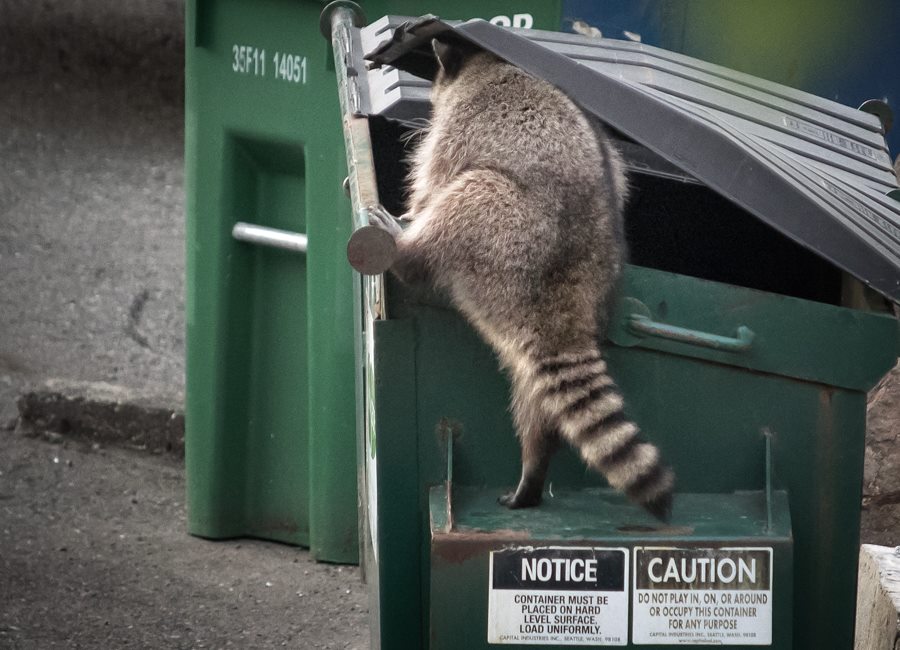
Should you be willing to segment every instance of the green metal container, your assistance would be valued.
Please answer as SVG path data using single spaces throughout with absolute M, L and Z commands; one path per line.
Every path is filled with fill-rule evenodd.
M 634 266 L 626 270 L 619 327 L 606 351 L 612 373 L 624 392 L 629 413 L 660 447 L 678 474 L 678 493 L 671 527 L 662 527 L 618 496 L 579 497 L 571 507 L 565 494 L 601 484 L 568 449 L 553 460 L 548 482 L 561 501 L 549 497 L 537 511 L 505 512 L 493 499 L 517 483 L 520 451 L 507 412 L 508 386 L 492 353 L 459 316 L 442 304 L 409 295 L 403 287 L 389 282 L 385 302 L 392 318 L 372 321 L 371 356 L 374 386 L 368 397 L 368 440 L 371 537 L 370 581 L 375 601 L 375 648 L 486 648 L 484 599 L 487 593 L 487 552 L 505 547 L 555 543 L 575 546 L 714 545 L 776 547 L 775 572 L 783 577 L 774 595 L 778 616 L 787 602 L 790 624 L 774 629 L 772 648 L 847 648 L 852 644 L 855 578 L 867 391 L 891 367 L 898 354 L 895 318 Z M 628 315 L 645 312 L 642 304 L 653 318 L 706 333 L 730 333 L 745 325 L 756 334 L 750 352 L 737 355 L 664 338 L 638 338 L 623 331 Z M 766 485 L 766 438 L 771 439 L 773 486 L 789 494 L 777 534 L 766 535 L 762 506 L 701 507 L 742 491 L 762 491 Z M 447 437 L 452 439 L 452 483 L 460 493 L 455 532 L 442 534 L 431 489 L 448 481 Z M 790 540 L 797 553 L 783 555 Z M 457 551 L 445 551 L 456 536 Z
M 189 532 L 209 538 L 252 536 L 310 546 L 318 559 L 353 563 L 357 556 L 355 483 L 345 475 L 354 458 L 353 417 L 347 386 L 353 381 L 351 279 L 346 267 L 333 258 L 345 233 L 336 214 L 346 201 L 340 187 L 342 160 L 334 151 L 340 129 L 333 96 L 323 91 L 331 77 L 315 23 L 320 7 L 311 2 L 196 1 L 188 3 L 186 41 L 187 339 L 186 450 Z M 233 239 L 232 228 L 239 221 L 306 234 L 312 243 L 306 254 L 256 246 Z
M 318 31 L 322 3 L 305 0 L 188 0 L 186 29 L 187 357 L 186 426 L 189 532 L 208 538 L 251 536 L 308 546 L 319 561 L 356 562 L 358 557 L 355 413 L 354 304 L 353 276 L 344 254 L 351 225 L 346 217 L 350 205 L 340 185 L 346 174 L 332 53 Z M 495 0 L 454 3 L 453 18 L 476 16 L 552 28 L 560 24 L 559 2 Z M 293 251 L 238 240 L 231 234 L 239 222 L 307 236 L 293 239 Z M 419 0 L 364 2 L 369 14 L 420 13 L 426 8 Z
M 502 644 L 515 648 L 611 645 L 660 649 L 668 646 L 843 650 L 852 644 L 867 391 L 893 366 L 900 350 L 896 318 L 843 305 L 853 281 L 819 255 L 759 221 L 757 216 L 693 178 L 673 173 L 624 142 L 633 171 L 628 227 L 636 264 L 626 267 L 608 339 L 601 343 L 612 374 L 625 396 L 627 413 L 658 446 L 679 477 L 672 523 L 664 526 L 611 490 L 567 448 L 552 461 L 544 503 L 538 509 L 507 511 L 494 501 L 518 482 L 520 452 L 508 412 L 509 385 L 491 351 L 444 299 L 397 283 L 390 275 L 364 277 L 361 283 L 360 360 L 364 405 L 360 417 L 366 524 L 364 534 L 373 648 L 476 650 Z M 338 69 L 355 227 L 366 236 L 367 206 L 380 200 L 395 214 L 403 213 L 402 198 L 393 190 L 402 178 L 402 126 L 350 110 L 356 75 Z M 347 15 L 333 23 L 337 67 L 353 59 L 352 34 Z M 744 179 L 769 162 L 734 149 Z M 687 567 L 712 571 L 717 573 L 697 589 Z M 685 164 L 701 160 L 704 152 L 685 139 Z M 774 184 L 766 194 L 773 212 L 782 207 Z M 580 600 L 578 582 L 591 581 L 587 600 Z M 474 24 L 469 32 L 488 33 Z

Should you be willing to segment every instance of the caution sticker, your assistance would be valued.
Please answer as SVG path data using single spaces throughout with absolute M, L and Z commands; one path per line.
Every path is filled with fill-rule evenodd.
M 773 548 L 659 548 L 645 547 L 634 549 L 633 644 L 671 645 L 688 644 L 721 645 L 772 645 L 772 586 Z
M 521 547 L 492 552 L 490 560 L 488 631 L 488 642 L 494 644 L 626 645 L 628 629 L 628 598 L 627 593 L 629 565 L 628 549 L 623 548 Z

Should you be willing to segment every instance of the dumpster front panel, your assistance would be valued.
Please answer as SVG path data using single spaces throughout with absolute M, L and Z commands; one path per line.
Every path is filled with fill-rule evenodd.
M 631 509 L 607 489 L 559 490 L 539 509 L 531 512 L 498 510 L 491 494 L 480 489 L 453 486 L 450 500 L 445 485 L 431 490 L 430 566 L 430 649 L 533 648 L 601 646 L 659 648 L 669 645 L 725 645 L 744 649 L 753 647 L 792 648 L 792 539 L 786 494 L 775 491 L 768 509 L 763 491 L 724 495 L 682 494 L 675 512 L 676 526 L 622 524 L 633 520 Z
M 636 267 L 627 267 L 622 296 L 653 306 L 653 319 L 729 336 L 739 323 L 760 332 L 749 358 L 680 341 L 650 340 L 634 345 L 605 345 L 610 371 L 625 395 L 627 413 L 656 444 L 677 472 L 679 494 L 724 494 L 762 489 L 766 481 L 766 438 L 772 440 L 774 485 L 787 492 L 796 552 L 791 564 L 796 596 L 793 601 L 793 647 L 845 648 L 852 638 L 865 413 L 865 385 L 888 369 L 894 358 L 897 325 L 892 318 Z M 503 512 L 492 500 L 516 484 L 519 473 L 519 447 L 507 412 L 508 382 L 498 369 L 495 356 L 458 315 L 439 300 L 408 290 L 391 280 L 386 288 L 393 319 L 376 325 L 401 324 L 410 340 L 395 342 L 383 356 L 376 343 L 375 364 L 392 364 L 391 359 L 414 357 L 418 489 L 416 514 L 421 540 L 430 534 L 427 493 L 447 477 L 447 437 L 453 437 L 453 484 L 490 495 L 483 503 Z M 419 569 L 411 569 L 409 553 L 393 558 L 393 566 L 402 566 L 404 592 L 426 604 L 444 575 L 468 583 L 454 568 L 435 576 L 429 574 L 434 561 L 426 548 L 421 548 Z M 604 485 L 603 478 L 589 473 L 574 452 L 564 448 L 553 460 L 548 478 L 548 491 L 582 490 Z M 828 378 L 848 389 L 803 377 L 834 341 L 842 341 L 841 354 L 858 358 L 863 368 Z M 399 517 L 400 489 L 378 477 L 378 510 Z M 652 518 L 613 494 L 624 514 L 620 525 L 656 526 Z M 379 462 L 393 436 L 380 427 L 387 401 L 377 401 L 375 413 L 379 427 Z M 384 544 L 380 549 L 383 590 L 392 549 Z M 406 630 L 415 620 L 397 615 L 381 624 Z M 541 509 L 522 512 L 522 527 L 541 515 Z M 788 355 L 768 354 L 787 345 L 794 346 Z M 392 599 L 388 591 L 381 592 L 381 606 Z M 598 502 L 597 517 L 609 507 Z M 419 593 L 415 593 L 415 573 L 420 576 Z M 582 518 L 560 523 L 573 527 Z M 432 616 L 442 608 L 428 604 Z M 809 334 L 809 322 L 816 323 L 814 335 Z M 386 382 L 382 399 L 391 393 Z M 588 532 L 579 537 L 593 543 Z M 671 525 L 679 526 L 677 511 Z

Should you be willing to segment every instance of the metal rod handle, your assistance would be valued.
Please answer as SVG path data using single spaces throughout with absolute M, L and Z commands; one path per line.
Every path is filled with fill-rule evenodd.
M 727 337 L 689 329 L 658 322 L 642 314 L 630 314 L 628 324 L 628 328 L 635 334 L 674 340 L 712 349 L 730 352 L 744 352 L 750 349 L 755 333 L 746 326 L 738 326 L 736 337 Z
M 308 235 L 241 222 L 236 222 L 232 230 L 232 235 L 236 240 L 302 253 L 307 253 Z

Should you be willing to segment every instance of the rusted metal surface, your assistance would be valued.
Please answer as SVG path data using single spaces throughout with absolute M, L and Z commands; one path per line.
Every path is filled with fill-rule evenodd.
M 676 537 L 689 536 L 693 534 L 695 529 L 690 526 L 673 526 L 667 525 L 657 526 L 635 525 L 627 525 L 616 528 L 617 532 L 626 535 L 636 535 L 654 537 Z
M 527 544 L 531 537 L 529 531 L 523 530 L 501 530 L 487 531 L 462 531 L 458 530 L 448 533 L 433 533 L 431 541 L 432 553 L 434 557 L 451 564 L 460 564 L 492 550 L 498 550 L 509 544 Z

